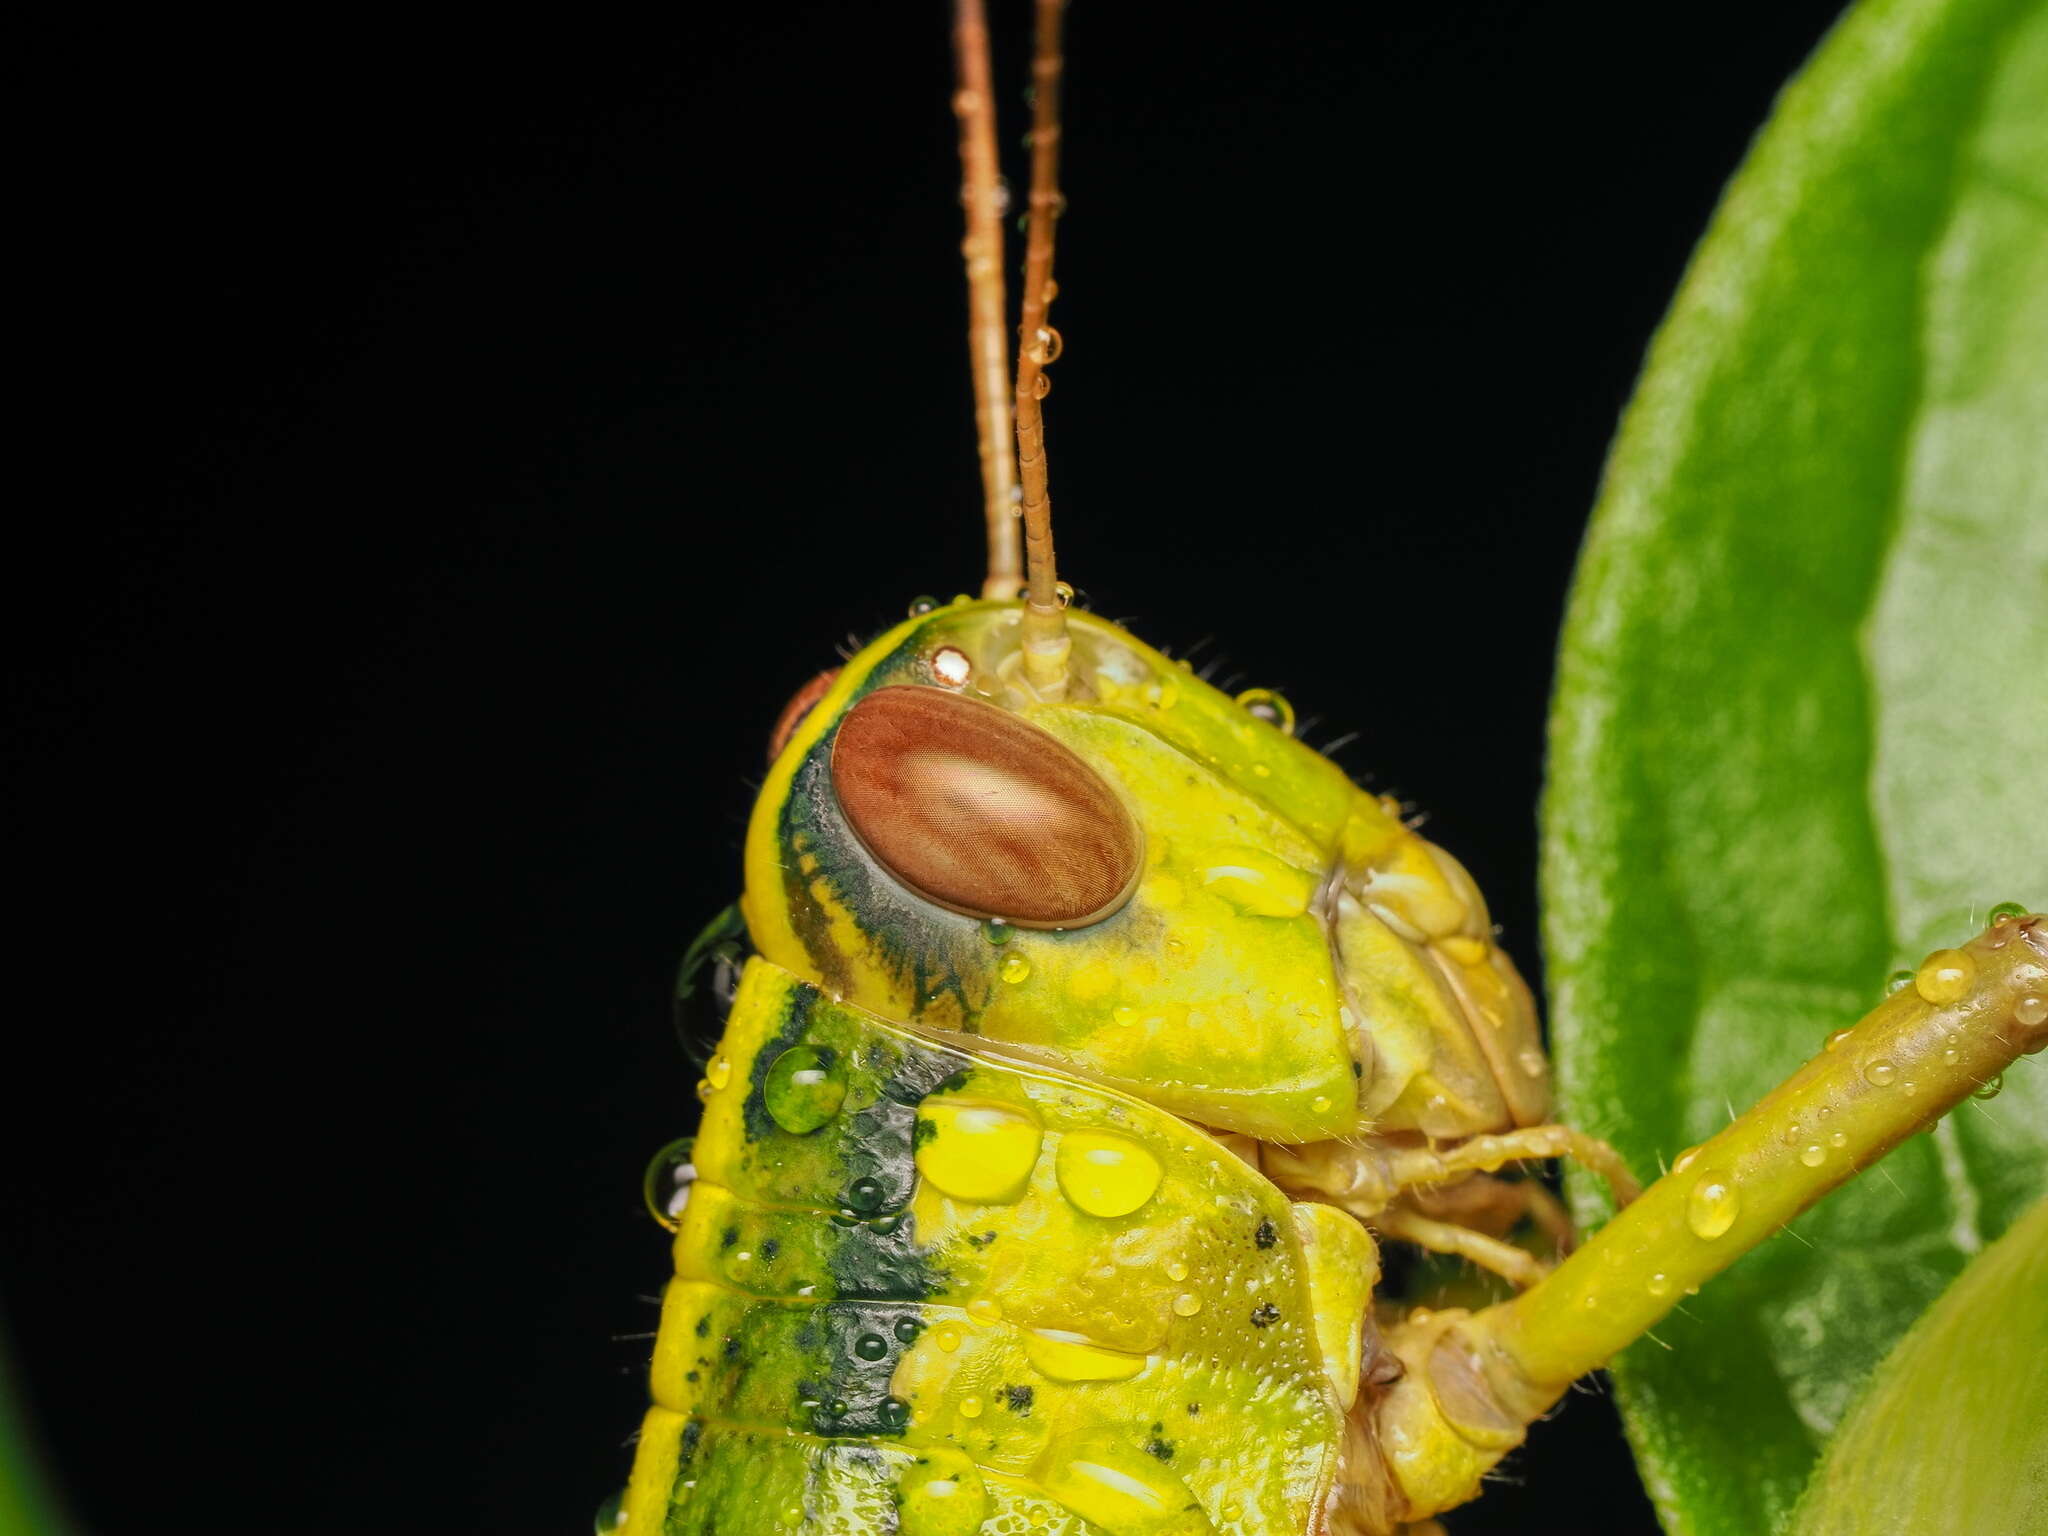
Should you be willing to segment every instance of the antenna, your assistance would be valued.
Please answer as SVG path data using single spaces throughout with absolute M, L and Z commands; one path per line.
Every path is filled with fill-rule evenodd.
M 1009 364 L 1005 331 L 1006 304 L 1003 266 L 1005 198 L 1000 179 L 989 39 L 983 0 L 955 0 L 956 91 L 953 104 L 959 123 L 965 234 L 962 247 L 968 285 L 969 347 L 987 533 L 988 559 L 983 598 L 1015 598 L 1023 580 Z
M 1055 225 L 1058 214 L 1059 89 L 1063 65 L 1061 35 L 1065 0 L 1037 0 L 1033 77 L 1032 166 L 1015 393 L 1015 418 L 1021 479 L 1027 586 L 1022 626 L 1024 676 L 1042 699 L 1065 697 L 1071 646 L 1064 610 L 1065 596 L 1057 585 L 1040 400 L 1050 387 L 1043 369 L 1061 354 L 1060 334 L 1046 323 L 1047 308 L 1056 290 L 1051 276 Z

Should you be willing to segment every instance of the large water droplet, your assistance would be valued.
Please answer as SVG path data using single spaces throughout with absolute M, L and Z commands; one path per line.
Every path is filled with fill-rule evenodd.
M 1058 1330 L 1035 1330 L 1025 1337 L 1025 1356 L 1035 1369 L 1052 1380 L 1074 1383 L 1127 1380 L 1139 1374 L 1148 1363 L 1147 1357 L 1103 1348 L 1092 1343 L 1084 1335 Z
M 697 1174 L 693 1161 L 694 1137 L 682 1137 L 665 1145 L 649 1161 L 643 1174 L 643 1198 L 647 1208 L 655 1220 L 670 1231 L 677 1231 Z
M 844 1075 L 833 1051 L 800 1044 L 779 1054 L 768 1070 L 763 1085 L 763 1098 L 770 1117 L 784 1130 L 794 1134 L 807 1134 L 825 1125 L 837 1115 L 846 1094 Z
M 1739 1213 L 1741 1199 L 1731 1176 L 1717 1171 L 1709 1171 L 1702 1174 L 1692 1187 L 1688 1202 L 1688 1227 L 1702 1240 L 1715 1240 L 1731 1229 Z
M 871 1362 L 882 1360 L 889 1352 L 889 1344 L 881 1335 L 871 1334 L 863 1334 L 854 1343 L 853 1352 L 861 1360 Z
M 908 605 L 907 616 L 913 618 L 922 617 L 936 611 L 940 606 L 938 599 L 930 594 L 921 594 L 912 599 Z
M 1237 694 L 1235 701 L 1255 717 L 1265 721 L 1290 736 L 1294 734 L 1296 727 L 1296 715 L 1291 702 L 1278 692 L 1262 688 L 1251 688 Z
M 698 1048 L 721 1033 L 735 996 L 743 967 L 750 949 L 743 917 L 736 902 L 716 914 L 689 946 L 679 968 L 674 995 L 674 1028 L 685 1048 Z
M 1971 1096 L 1978 1100 L 1987 1100 L 1997 1097 L 2002 1090 L 2005 1076 L 2001 1073 L 1995 1075 L 1984 1083 Z
M 880 1209 L 885 1197 L 885 1191 L 880 1182 L 871 1177 L 864 1176 L 854 1180 L 848 1187 L 846 1197 L 846 1206 L 858 1214 L 872 1214 Z
M 1915 989 L 1923 999 L 1932 1004 L 1943 1005 L 1959 1000 L 1968 992 L 1975 976 L 1976 964 L 1966 952 L 1954 949 L 1942 949 L 1930 954 L 1913 977 Z
M 1251 915 L 1290 918 L 1305 913 L 1315 893 L 1319 877 L 1256 849 L 1239 847 L 1221 851 L 1199 874 L 1202 885 Z
M 1063 1136 L 1055 1160 L 1056 1175 L 1063 1194 L 1078 1208 L 1097 1217 L 1116 1218 L 1135 1212 L 1153 1197 L 1162 1179 L 1162 1169 L 1157 1159 L 1143 1146 L 1127 1138 L 1100 1132 L 1074 1131 Z
M 1021 1198 L 1039 1154 L 1043 1132 L 1036 1120 L 1015 1107 L 938 1098 L 927 1098 L 919 1107 L 914 1160 L 919 1173 L 934 1187 L 951 1198 L 979 1203 L 1009 1203 Z
M 1047 1494 L 1097 1529 L 1119 1536 L 1144 1536 L 1171 1531 L 1178 1536 L 1214 1531 L 1183 1483 L 1158 1460 L 1138 1448 L 1091 1436 L 1084 1444 L 1060 1448 L 1051 1465 L 1043 1467 L 1039 1479 Z
M 2030 995 L 2021 998 L 2015 1005 L 2015 1017 L 2020 1024 L 2028 1028 L 2035 1028 L 2048 1022 L 2048 997 Z
M 598 1507 L 593 1520 L 593 1536 L 613 1536 L 624 1527 L 627 1518 L 626 1499 L 627 1490 L 620 1489 L 609 1497 Z
M 1806 1146 L 1800 1153 L 1800 1160 L 1806 1167 L 1818 1167 L 1825 1161 L 1825 1150 L 1817 1143 Z
M 899 1485 L 898 1527 L 902 1536 L 976 1536 L 988 1516 L 988 1496 L 978 1471 L 963 1461 L 955 1465 L 949 1458 L 934 1455 L 906 1470 Z
M 1883 1087 L 1892 1083 L 1897 1075 L 1896 1068 L 1892 1062 L 1883 1058 L 1877 1058 L 1866 1063 L 1863 1069 L 1863 1075 L 1867 1081 L 1874 1086 Z
M 1901 969 L 1891 973 L 1886 977 L 1885 992 L 1887 996 L 1895 994 L 1913 983 L 1914 973 L 1910 970 Z
M 2011 901 L 1996 903 L 1988 912 L 1988 923 L 1993 924 L 2014 920 L 2027 915 L 2028 909 L 2023 903 Z
M 958 1410 L 962 1417 L 970 1419 L 978 1418 L 982 1414 L 984 1407 L 983 1401 L 978 1395 L 970 1393 L 959 1399 Z
M 1032 973 L 1031 962 L 1020 952 L 1013 952 L 1006 955 L 999 968 L 999 975 L 1004 982 L 1012 984 L 1020 984 L 1027 980 Z
M 1192 1293 L 1182 1293 L 1177 1295 L 1171 1305 L 1174 1313 L 1178 1316 L 1185 1318 L 1196 1316 L 1202 1309 L 1202 1302 L 1200 1297 Z

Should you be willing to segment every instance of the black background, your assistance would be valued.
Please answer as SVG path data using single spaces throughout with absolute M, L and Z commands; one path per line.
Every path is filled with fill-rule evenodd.
M 27 460 L 53 469 L 11 533 L 8 838 L 17 894 L 3 1293 L 24 1393 L 70 1501 L 89 1530 L 576 1532 L 625 1470 L 646 1344 L 666 1252 L 637 1202 L 640 1162 L 689 1123 L 695 1073 L 670 1036 L 664 995 L 681 945 L 737 885 L 737 839 L 768 726 L 790 688 L 921 593 L 971 589 L 979 561 L 945 16 L 939 5 L 830 4 L 466 31 L 333 18 L 301 36 L 222 25 L 81 38 L 45 56 L 44 201 L 17 240 L 44 269 L 16 298 L 55 343 L 26 369 L 41 406 Z M 1090 0 L 1074 8 L 1050 454 L 1063 574 L 1159 645 L 1212 641 L 1229 674 L 1287 690 L 1356 774 L 1426 803 L 1534 967 L 1534 817 L 1551 654 L 1568 574 L 1614 419 L 1691 245 L 1774 93 L 1831 20 L 1831 5 L 1264 8 Z M 1575 1396 L 1451 1531 L 1653 1531 L 1604 1398 Z M 1015 176 L 1026 7 L 1005 1 L 999 43 Z

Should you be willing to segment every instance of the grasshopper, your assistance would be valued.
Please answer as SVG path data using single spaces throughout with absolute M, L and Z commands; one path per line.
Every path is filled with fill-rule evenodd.
M 988 38 L 980 0 L 955 11 L 971 343 L 990 556 L 980 599 L 928 604 L 797 693 L 778 722 L 747 834 L 738 919 L 708 931 L 698 955 L 744 956 L 703 1082 L 701 1130 L 656 1166 L 653 1202 L 676 1240 L 630 1483 L 597 1524 L 639 1536 L 806 1530 L 930 1535 L 1419 1536 L 1464 1501 L 1574 1382 L 1646 1332 L 1695 1288 L 2048 1037 L 2048 919 L 2010 911 L 1960 949 L 1936 952 L 1913 980 L 1645 1191 L 1606 1145 L 1550 1119 L 1549 1075 L 1534 1004 L 1464 867 L 1296 736 L 1287 702 L 1259 689 L 1231 698 L 1119 626 L 1071 606 L 1055 565 L 1041 401 L 1062 341 L 1051 325 L 1062 0 L 1038 0 L 1028 229 L 1014 367 L 1008 350 Z M 1454 1255 L 1502 1278 L 1511 1294 L 1487 1306 L 1403 1309 L 1378 1296 L 1383 1243 Z M 1621 1210 L 1584 1242 L 1523 1161 L 1564 1157 L 1605 1177 Z M 1528 1226 L 1549 1235 L 1546 1253 L 1509 1240 Z

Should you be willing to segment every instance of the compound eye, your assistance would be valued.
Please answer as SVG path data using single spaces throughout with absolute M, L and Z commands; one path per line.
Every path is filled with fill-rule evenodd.
M 832 750 L 831 774 L 840 805 L 861 843 L 897 880 L 934 903 L 965 914 L 1039 928 L 1078 927 L 1103 919 L 1127 901 L 1143 865 L 1140 829 L 1108 784 L 1072 751 L 1042 730 L 997 707 L 933 688 L 897 685 L 871 693 L 843 715 Z
M 819 673 L 797 690 L 783 708 L 772 731 L 767 755 L 770 765 L 778 758 L 797 728 L 838 677 L 840 669 L 834 668 Z

